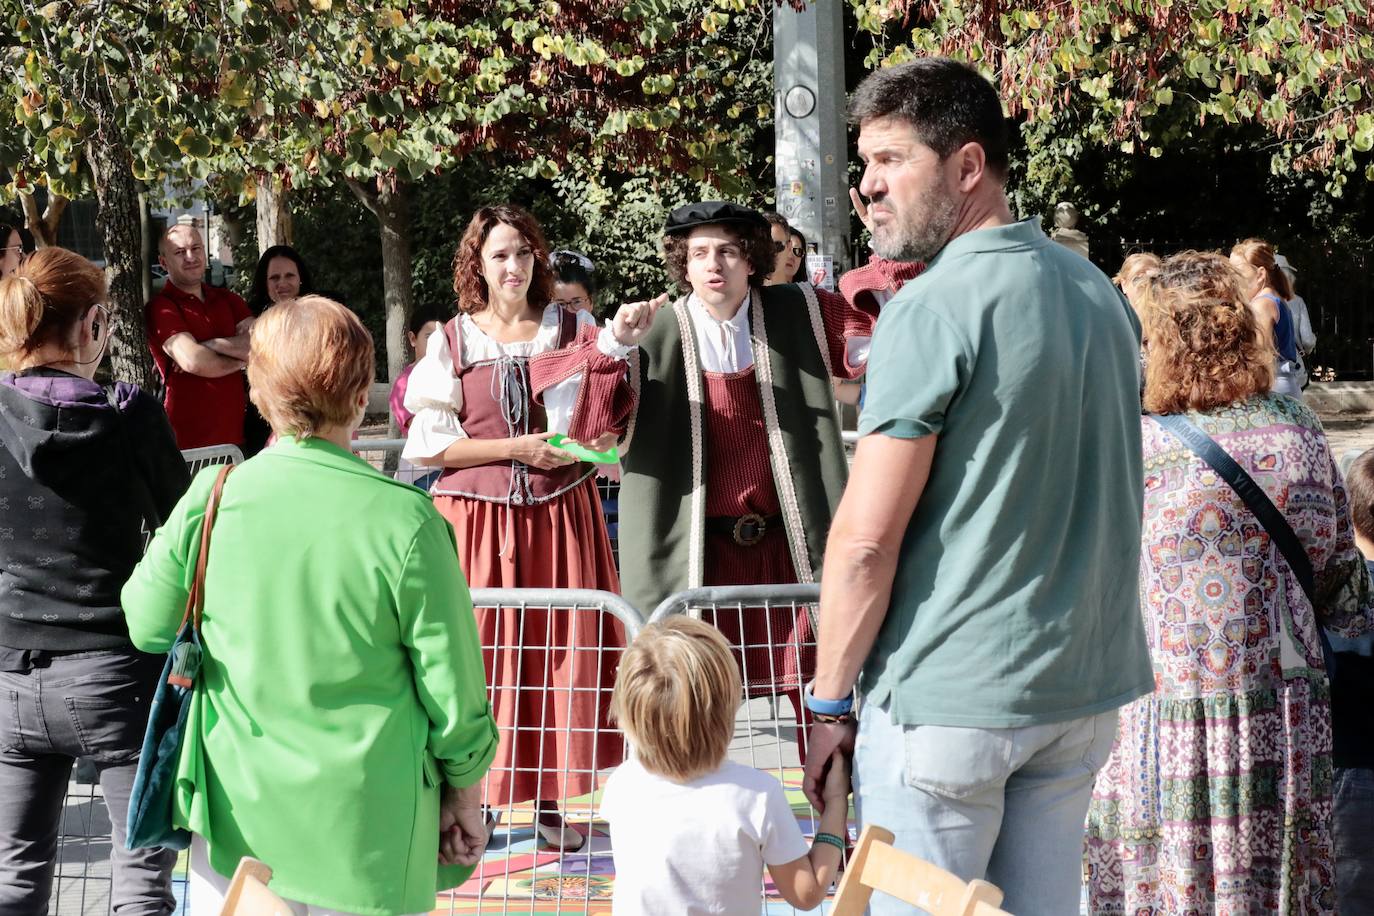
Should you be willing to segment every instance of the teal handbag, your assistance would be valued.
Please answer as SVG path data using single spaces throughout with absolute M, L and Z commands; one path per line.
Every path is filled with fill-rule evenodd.
M 194 576 L 177 636 L 168 654 L 152 705 L 129 803 L 126 842 L 128 848 L 162 847 L 180 850 L 188 848 L 191 838 L 190 831 L 174 826 L 172 818 L 176 773 L 202 653 L 200 631 L 204 604 L 205 576 L 212 530 L 225 482 L 233 466 L 221 467 L 207 502 L 201 530 Z

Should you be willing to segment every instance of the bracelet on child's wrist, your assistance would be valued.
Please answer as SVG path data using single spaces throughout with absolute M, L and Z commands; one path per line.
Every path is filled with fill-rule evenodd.
M 813 839 L 815 843 L 825 844 L 833 846 L 838 849 L 843 853 L 847 845 L 843 838 L 833 834 L 824 832 L 818 832 Z

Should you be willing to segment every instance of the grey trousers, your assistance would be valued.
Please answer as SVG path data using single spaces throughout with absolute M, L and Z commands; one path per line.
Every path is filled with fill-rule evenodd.
M 1343 916 L 1374 916 L 1374 829 L 1374 768 L 1336 768 L 1334 772 L 1333 827 L 1336 856 L 1336 878 L 1339 913 Z
M 170 883 L 177 852 L 160 848 L 129 850 L 124 847 L 127 810 L 149 708 L 163 660 L 127 651 L 92 651 L 43 657 L 26 672 L 0 672 L 0 826 L 0 916 L 43 916 L 48 913 L 64 797 L 75 757 L 89 758 L 96 766 L 111 821 L 112 910 L 121 916 L 166 916 L 176 907 Z

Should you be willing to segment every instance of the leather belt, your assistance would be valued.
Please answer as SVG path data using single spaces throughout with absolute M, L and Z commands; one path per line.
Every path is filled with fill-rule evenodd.
M 753 546 L 762 541 L 768 530 L 783 523 L 781 515 L 762 516 L 754 512 L 738 517 L 706 517 L 705 527 L 708 532 L 727 535 L 739 546 Z

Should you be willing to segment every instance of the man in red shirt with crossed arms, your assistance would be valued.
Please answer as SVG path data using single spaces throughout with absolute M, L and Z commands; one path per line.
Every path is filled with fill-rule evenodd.
M 192 225 L 174 225 L 164 232 L 159 244 L 159 262 L 169 273 L 164 289 L 149 301 L 146 312 L 150 350 L 165 385 L 164 404 L 181 450 L 214 445 L 243 445 L 246 390 L 241 372 L 246 366 L 249 345 L 248 330 L 254 319 L 244 300 L 231 291 L 205 285 L 206 255 L 200 232 Z

